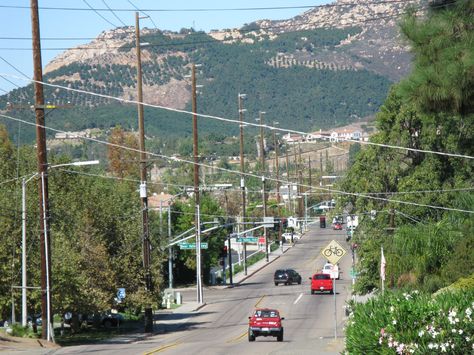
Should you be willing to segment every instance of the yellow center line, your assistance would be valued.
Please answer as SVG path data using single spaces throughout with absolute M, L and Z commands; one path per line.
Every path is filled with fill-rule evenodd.
M 148 352 L 145 352 L 144 355 L 149 355 L 164 351 L 165 350 L 174 347 L 178 346 L 180 343 L 178 342 L 176 343 L 174 343 L 162 346 L 161 347 Z
M 265 295 L 263 295 L 255 305 L 254 307 L 258 307 L 259 305 L 262 301 L 264 299 Z
M 238 336 L 238 337 L 231 339 L 227 341 L 226 342 L 226 343 L 230 343 L 239 341 L 240 340 L 247 335 L 247 331 L 245 331 L 245 332 Z

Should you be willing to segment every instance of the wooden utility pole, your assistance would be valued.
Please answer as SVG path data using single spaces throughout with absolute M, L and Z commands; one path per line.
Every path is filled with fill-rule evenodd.
M 36 127 L 37 160 L 38 174 L 41 178 L 38 183 L 40 223 L 41 267 L 41 286 L 42 334 L 43 339 L 51 340 L 51 326 L 50 322 L 53 317 L 52 313 L 51 298 L 50 292 L 51 288 L 51 282 L 50 274 L 51 266 L 49 230 L 49 210 L 47 164 L 47 158 L 44 109 L 44 102 L 42 66 L 38 1 L 36 0 L 31 0 L 32 46 L 33 52 L 35 103 Z
M 291 194 L 290 188 L 291 188 L 290 178 L 289 165 L 289 152 L 288 154 L 289 146 L 287 142 L 286 145 L 286 164 L 287 182 L 289 184 L 287 184 L 289 208 L 290 214 L 292 209 Z
M 298 214 L 301 219 L 303 216 L 303 205 L 304 203 L 302 193 L 303 195 L 303 177 L 302 172 L 303 168 L 302 161 L 302 153 L 300 144 L 298 144 L 299 153 L 298 170 Z
M 197 99 L 196 70 L 196 66 L 193 62 L 192 67 L 192 100 L 193 122 L 193 145 L 194 167 L 194 184 L 195 206 L 196 249 L 196 265 L 197 299 L 197 303 L 202 304 L 203 302 L 201 262 L 201 243 L 200 236 L 201 238 L 200 227 L 200 202 L 199 179 L 199 163 L 198 140 L 197 110 Z
M 246 208 L 246 202 L 245 179 L 244 149 L 243 120 L 243 113 L 246 111 L 243 107 L 243 100 L 247 95 L 239 93 L 238 96 L 239 118 L 240 122 L 240 162 L 241 180 L 240 182 L 242 198 L 242 222 L 243 230 L 245 230 Z M 247 257 L 246 244 L 244 241 L 243 245 L 244 257 L 244 275 L 247 275 Z
M 144 120 L 142 80 L 142 72 L 141 59 L 139 13 L 136 11 L 136 24 L 135 28 L 136 36 L 137 77 L 137 101 L 139 138 L 140 160 L 140 194 L 142 213 L 142 219 L 143 265 L 145 277 L 145 288 L 147 292 L 153 292 L 153 281 L 150 267 L 151 261 L 151 245 L 149 237 L 148 203 L 147 190 L 147 159 L 145 147 Z M 145 306 L 145 332 L 153 332 L 153 317 L 151 305 Z
M 312 186 L 312 179 L 311 162 L 311 158 L 309 155 L 308 159 L 308 163 L 309 179 L 308 184 L 311 190 Z

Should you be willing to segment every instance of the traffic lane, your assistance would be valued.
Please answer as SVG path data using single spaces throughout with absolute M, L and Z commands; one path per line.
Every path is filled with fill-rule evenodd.
M 259 285 L 266 284 L 267 291 L 258 306 L 279 309 L 282 315 L 286 317 L 284 323 L 287 342 L 298 341 L 304 341 L 308 338 L 302 330 L 307 329 L 306 335 L 318 340 L 324 337 L 330 337 L 333 333 L 333 328 L 326 326 L 332 314 L 332 321 L 334 320 L 333 315 L 334 298 L 329 295 L 323 295 L 319 298 L 310 295 L 309 280 L 300 285 L 272 287 L 273 273 L 276 269 L 289 262 L 298 265 L 300 269 L 311 270 L 315 268 L 318 263 L 315 259 L 323 263 L 321 255 L 314 257 L 314 249 L 308 254 L 308 249 L 302 249 L 299 253 L 295 247 L 291 252 L 287 253 L 288 259 L 281 258 L 276 261 L 264 271 L 252 277 L 252 281 L 248 286 L 253 289 L 260 289 Z M 294 349 L 292 344 L 287 348 L 286 343 L 275 343 L 274 338 L 258 338 L 256 343 L 247 344 L 247 317 L 243 322 L 245 326 L 242 330 L 242 333 L 231 341 L 239 343 L 230 348 L 218 343 L 212 345 L 212 351 L 219 353 L 240 353 L 244 351 L 248 353 L 277 353 L 289 351 L 290 354 Z M 320 247 L 318 251 L 337 234 L 331 233 L 326 238 L 310 240 L 305 244 Z M 302 306 L 300 311 L 295 311 L 293 306 L 298 304 Z M 318 320 L 307 315 L 320 314 Z M 344 293 L 342 298 L 336 297 L 342 300 L 346 297 Z M 266 345 L 256 345 L 257 342 Z M 234 294 L 238 289 L 233 289 Z M 186 351 L 184 347 L 180 349 Z M 322 326 L 318 326 L 319 322 Z
M 306 262 L 302 256 L 312 252 L 308 250 L 300 250 L 296 247 L 250 278 L 240 286 L 232 289 L 210 291 L 213 297 L 207 297 L 207 304 L 205 308 L 207 315 L 201 319 L 201 327 L 193 330 L 193 334 L 187 334 L 184 344 L 179 338 L 169 339 L 170 343 L 179 342 L 179 346 L 172 347 L 161 350 L 170 353 L 185 353 L 189 351 L 199 353 L 199 347 L 204 346 L 203 351 L 208 351 L 208 346 L 212 343 L 213 352 L 219 353 L 219 348 L 226 354 L 234 344 L 247 339 L 248 317 L 255 307 L 273 307 L 281 309 L 285 313 L 284 307 L 293 303 L 302 293 L 305 282 L 303 279 L 303 285 L 283 286 L 275 288 L 273 284 L 273 277 L 274 271 L 288 263 L 296 264 L 298 262 L 302 265 Z M 206 341 L 202 344 L 204 338 Z
M 255 275 L 250 278 L 242 286 L 231 289 L 213 291 L 211 300 L 206 307 L 184 323 L 190 323 L 182 326 L 180 331 L 160 335 L 149 340 L 135 344 L 119 344 L 97 345 L 93 351 L 99 351 L 103 353 L 121 353 L 125 354 L 152 351 L 158 353 L 164 352 L 172 354 L 193 353 L 209 353 L 210 348 L 215 354 L 250 353 L 260 353 L 285 352 L 287 342 L 293 343 L 300 338 L 297 328 L 308 329 L 308 334 L 314 335 L 313 329 L 315 325 L 308 321 L 308 316 L 327 306 L 318 306 L 322 301 L 318 300 L 311 305 L 309 309 L 299 313 L 290 313 L 295 301 L 300 298 L 296 304 L 304 305 L 309 292 L 309 282 L 303 278 L 303 285 L 273 287 L 273 276 L 274 270 L 291 264 L 295 269 L 301 269 L 302 276 L 307 273 L 311 273 L 318 262 L 319 252 L 326 242 L 332 239 L 332 233 L 325 233 L 325 235 L 307 236 L 300 241 L 297 246 Z M 285 342 L 279 343 L 272 338 L 258 338 L 257 345 L 252 347 L 247 340 L 247 331 L 248 317 L 255 306 L 265 306 L 279 308 L 286 317 L 285 324 Z M 83 349 L 87 352 L 93 349 Z

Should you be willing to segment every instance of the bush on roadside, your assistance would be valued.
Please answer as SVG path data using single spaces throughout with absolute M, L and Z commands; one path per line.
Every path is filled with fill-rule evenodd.
M 10 335 L 15 337 L 32 338 L 37 338 L 39 333 L 34 333 L 32 329 L 30 327 L 26 326 L 22 326 L 21 324 L 17 323 L 12 325 L 11 326 L 12 332 Z
M 474 314 L 474 288 L 460 292 L 447 292 L 434 296 L 416 291 L 410 293 L 394 292 L 389 292 L 369 300 L 364 304 L 351 304 L 352 312 L 347 323 L 346 334 L 346 353 L 351 354 L 431 354 L 435 353 L 466 354 L 473 353 L 474 349 Z

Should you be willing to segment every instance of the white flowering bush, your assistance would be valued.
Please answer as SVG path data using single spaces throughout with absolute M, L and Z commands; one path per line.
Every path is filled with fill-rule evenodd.
M 384 296 L 380 295 L 364 304 L 351 304 L 352 312 L 347 323 L 346 334 L 346 353 L 353 354 L 474 354 L 474 289 L 462 292 L 449 292 L 434 296 L 416 291 L 405 293 L 395 293 L 387 292 Z

